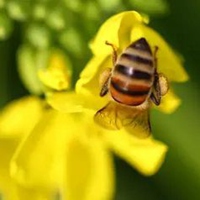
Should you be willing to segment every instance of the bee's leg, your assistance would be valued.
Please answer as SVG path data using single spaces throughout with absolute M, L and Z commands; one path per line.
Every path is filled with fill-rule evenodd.
M 161 73 L 159 73 L 158 76 L 159 76 L 159 80 L 160 92 L 161 96 L 163 96 L 168 92 L 169 88 L 169 84 L 167 78 Z
M 159 46 L 155 46 L 155 48 L 153 54 L 154 61 L 155 65 L 155 69 L 157 70 L 157 53 L 159 48 L 157 47 Z
M 163 74 L 159 73 L 158 75 L 157 70 L 157 55 L 156 57 L 159 48 L 157 47 L 159 46 L 155 46 L 154 52 L 153 54 L 155 66 L 155 77 L 153 86 L 151 95 L 150 96 L 151 99 L 155 105 L 159 105 L 161 100 L 161 96 L 164 96 L 167 92 L 169 88 L 168 82 L 166 77 Z
M 111 74 L 112 69 L 110 68 L 106 68 L 102 73 L 100 76 L 99 82 L 101 87 L 100 95 L 101 97 L 105 96 L 108 92 L 108 86 Z
M 150 97 L 153 102 L 155 105 L 159 105 L 161 100 L 161 97 L 165 95 L 167 92 L 169 88 L 169 85 L 167 79 L 164 75 L 160 73 L 161 74 L 156 73 L 155 76 L 154 84 L 153 85 L 152 92 Z
M 106 95 L 108 92 L 108 86 L 111 74 L 112 69 L 110 68 L 108 68 L 104 70 L 100 77 L 100 81 L 99 79 L 100 84 L 102 87 L 100 92 L 100 96 L 102 97 Z M 113 50 L 112 58 L 113 64 L 114 65 L 115 65 L 117 58 L 117 49 L 113 44 L 108 42 L 107 40 L 105 43 L 105 44 L 111 46 Z
M 151 92 L 150 98 L 154 104 L 158 106 L 160 104 L 161 98 L 161 92 L 159 82 L 159 77 L 157 73 L 155 73 L 154 81 L 152 89 L 152 94 Z
M 108 42 L 107 40 L 105 43 L 105 44 L 111 46 L 113 50 L 112 61 L 113 61 L 113 65 L 115 65 L 117 58 L 117 47 L 113 45 L 113 44 Z

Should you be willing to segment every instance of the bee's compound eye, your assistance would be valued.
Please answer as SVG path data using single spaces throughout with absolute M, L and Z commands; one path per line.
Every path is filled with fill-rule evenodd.
M 159 74 L 159 84 L 162 97 L 163 96 L 168 92 L 169 88 L 168 80 L 167 79 L 163 74 Z

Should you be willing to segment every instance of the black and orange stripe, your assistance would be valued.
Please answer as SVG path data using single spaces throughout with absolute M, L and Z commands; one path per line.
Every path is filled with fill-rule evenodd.
M 139 79 L 143 79 L 147 80 L 151 79 L 151 74 L 147 72 L 138 70 L 138 69 L 131 68 L 120 64 L 117 64 L 115 67 L 115 71 L 131 78 Z
M 142 104 L 148 97 L 152 87 L 153 83 L 155 67 L 154 66 L 154 62 L 151 50 L 149 45 L 145 39 L 142 38 L 128 46 L 118 59 L 114 67 L 112 75 L 110 81 L 110 93 L 114 100 L 120 103 L 127 105 L 136 106 Z

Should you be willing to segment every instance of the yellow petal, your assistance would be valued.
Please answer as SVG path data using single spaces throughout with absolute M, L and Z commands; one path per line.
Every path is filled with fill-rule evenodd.
M 126 37 L 129 30 L 131 26 L 132 26 L 136 23 L 141 23 L 143 19 L 142 18 L 137 12 L 133 11 L 129 11 L 127 12 L 123 12 L 110 18 L 102 25 L 97 34 L 95 38 L 91 43 L 90 46 L 94 55 L 110 55 L 111 51 L 109 47 L 105 45 L 105 41 L 108 41 L 119 47 L 122 45 L 118 42 L 120 42 L 121 36 Z M 121 32 L 122 30 L 123 34 Z
M 156 173 L 162 164 L 164 160 L 166 152 L 167 152 L 167 146 L 161 142 L 154 140 L 153 138 L 141 139 L 136 138 L 130 134 L 126 133 L 126 132 L 122 130 L 120 131 L 110 131 L 104 134 L 104 138 L 108 145 L 116 154 L 124 159 L 137 170 L 141 173 L 145 175 L 152 175 Z
M 0 156 L 1 160 L 0 165 L 0 192 L 3 198 L 3 199 L 10 200 L 50 200 L 54 200 L 52 192 L 50 194 L 50 191 L 46 191 L 43 193 L 38 190 L 38 188 L 33 191 L 21 187 L 11 178 L 9 169 L 10 165 L 10 161 L 19 143 L 19 139 L 4 138 L 3 140 L 1 137 L 0 142 Z
M 98 56 L 94 56 L 88 63 L 84 69 L 81 73 L 80 78 L 77 82 L 76 85 L 76 92 L 82 94 L 86 95 L 90 95 L 92 94 L 98 96 L 99 96 L 100 91 L 101 87 L 99 84 L 99 81 L 101 73 L 103 72 L 105 68 L 112 68 L 112 66 L 111 57 L 106 57 L 103 55 Z
M 29 189 L 29 188 L 18 186 L 17 188 L 17 192 L 19 200 L 55 200 L 56 198 L 56 192 L 54 191 L 50 191 L 46 190 L 44 193 L 44 191 L 40 191 L 40 188 Z M 14 199 L 12 200 L 16 200 L 18 199 Z
M 49 93 L 47 96 L 47 100 L 48 104 L 56 110 L 60 111 L 61 112 L 71 113 L 82 112 L 86 109 L 90 109 L 91 110 L 96 111 L 102 107 L 106 104 L 106 99 L 97 97 L 96 96 L 88 95 L 86 96 L 81 94 L 77 94 L 73 92 L 62 92 L 64 93 L 59 92 L 55 92 L 53 93 Z
M 46 115 L 22 144 L 15 155 L 11 163 L 11 174 L 20 185 L 30 188 L 41 188 L 41 191 L 51 190 L 58 188 L 64 199 L 82 200 L 81 199 L 87 200 L 93 199 L 98 200 L 105 199 L 111 199 L 113 192 L 113 171 L 111 159 L 109 154 L 105 148 L 104 144 L 97 138 L 89 137 L 90 133 L 95 130 L 96 126 L 92 127 L 93 123 L 88 123 L 88 121 L 92 119 L 92 115 L 84 114 L 67 115 L 53 111 L 49 111 Z
M 42 101 L 38 98 L 29 96 L 30 97 L 25 97 L 19 100 L 17 100 L 9 104 L 1 111 L 0 118 L 0 137 L 6 137 L 4 138 L 11 137 L 20 137 L 24 135 L 25 133 L 29 133 L 31 131 L 42 115 L 43 111 L 43 105 Z
M 59 90 L 64 90 L 69 89 L 71 80 L 71 75 L 72 71 L 71 70 L 71 66 L 68 60 L 64 54 L 61 50 L 57 50 L 53 49 L 49 57 L 48 66 L 45 68 L 39 69 L 38 74 L 39 77 L 42 83 L 46 86 L 52 89 Z
M 24 135 L 30 132 L 34 127 L 42 115 L 43 111 L 43 104 L 41 100 L 35 97 L 25 97 L 21 99 L 13 102 L 9 104 L 4 109 L 1 114 L 0 119 L 0 156 L 1 160 L 0 165 L 0 190 L 4 198 L 10 200 L 26 200 L 27 198 L 23 197 L 23 195 L 20 195 L 18 186 L 16 182 L 12 178 L 10 175 L 10 163 L 11 159 Z M 27 192 L 28 199 L 31 199 L 37 200 L 41 199 L 33 193 Z
M 15 183 L 10 176 L 9 169 L 10 160 L 18 144 L 18 140 L 16 139 L 0 139 L 0 156 L 1 160 L 0 165 L 0 192 L 3 196 L 5 199 L 12 200 L 18 200 L 17 192 L 16 189 L 16 185 Z
M 119 49 L 118 50 L 120 54 L 132 41 L 131 40 L 131 30 L 136 26 L 144 22 L 143 21 L 142 17 L 139 14 L 139 13 L 132 11 L 128 11 L 130 12 L 125 12 L 121 14 L 123 17 L 119 26 L 119 30 L 113 30 L 113 32 L 116 31 L 118 32 Z M 114 42 L 113 44 L 115 44 Z
M 65 187 L 66 189 L 64 193 L 65 199 L 82 200 L 93 200 L 91 199 L 100 200 L 108 200 L 112 199 L 113 195 L 113 189 L 114 185 L 113 180 L 113 168 L 110 155 L 107 151 L 104 145 L 101 141 L 96 138 L 88 138 L 80 137 L 73 140 L 69 143 L 66 154 L 66 169 L 65 180 L 66 178 Z M 95 129 L 91 129 L 89 130 L 83 130 L 86 131 L 95 131 Z
M 71 123 L 71 119 L 62 113 L 58 113 L 54 111 L 49 109 L 49 111 L 45 113 L 41 120 L 36 126 L 32 133 L 29 134 L 21 144 L 15 154 L 11 162 L 11 174 L 14 179 L 20 184 L 26 187 L 30 187 L 31 188 L 35 187 L 39 187 L 44 189 L 47 188 L 51 189 L 58 188 L 58 184 L 62 178 L 62 162 L 62 158 L 64 150 L 67 144 L 65 143 L 68 141 L 68 137 L 70 137 L 68 129 Z
M 153 52 L 155 46 L 159 46 L 159 50 L 157 54 L 158 62 L 158 72 L 162 72 L 170 81 L 177 81 L 179 82 L 188 80 L 188 76 L 182 65 L 181 59 L 174 52 L 170 47 L 158 33 L 152 29 L 148 27 L 143 23 L 144 20 L 138 13 L 131 11 L 127 12 L 124 12 L 114 16 L 107 20 L 101 27 L 94 40 L 91 44 L 94 56 L 89 62 L 81 74 L 80 78 L 76 85 L 76 92 L 87 95 L 94 95 L 98 96 L 101 87 L 98 81 L 102 73 L 105 68 L 112 68 L 113 66 L 112 59 L 111 61 L 112 50 L 105 45 L 103 41 L 107 40 L 113 44 L 118 47 L 118 53 L 122 52 L 123 49 L 127 47 L 130 43 L 142 37 L 146 37 L 151 46 Z
M 131 36 L 131 41 L 134 41 L 138 39 L 138 38 L 145 37 L 151 46 L 152 47 L 152 51 L 154 51 L 155 46 L 158 46 L 157 58 L 158 72 L 162 72 L 170 81 L 183 82 L 188 80 L 188 75 L 184 69 L 181 61 L 180 57 L 178 57 L 172 49 L 158 33 L 152 29 L 148 27 L 143 24 L 139 24 L 141 25 L 136 26 L 132 29 Z
M 162 99 L 161 103 L 157 108 L 163 112 L 168 113 L 166 114 L 170 114 L 172 113 L 178 108 L 181 103 L 181 99 L 170 89 L 164 97 L 162 97 Z

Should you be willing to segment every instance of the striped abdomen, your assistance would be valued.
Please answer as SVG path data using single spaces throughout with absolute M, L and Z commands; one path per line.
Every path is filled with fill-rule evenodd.
M 118 59 L 114 67 L 112 75 L 110 81 L 110 93 L 114 100 L 118 102 L 126 105 L 135 106 L 142 104 L 149 96 L 151 92 L 151 88 L 153 84 L 155 68 L 154 63 L 154 59 L 149 45 L 145 39 L 142 38 L 128 46 Z

